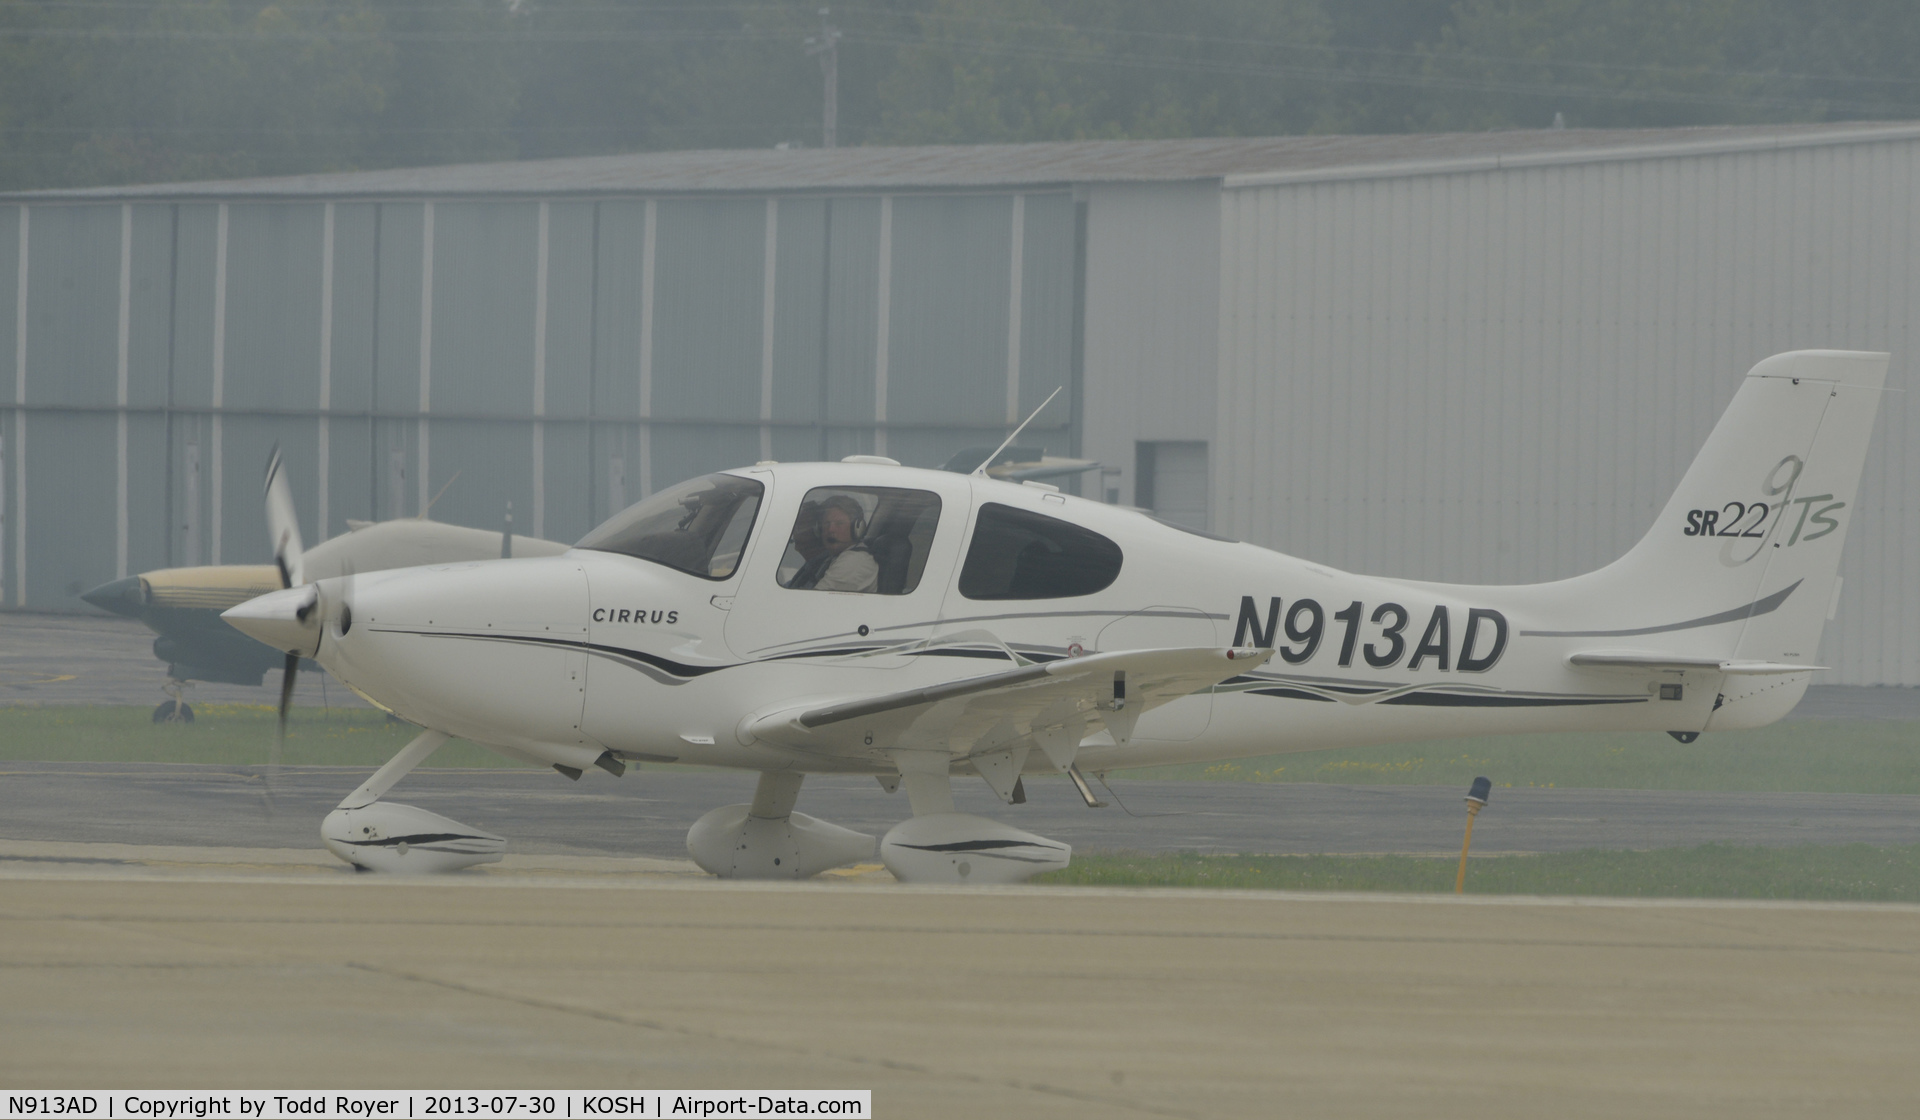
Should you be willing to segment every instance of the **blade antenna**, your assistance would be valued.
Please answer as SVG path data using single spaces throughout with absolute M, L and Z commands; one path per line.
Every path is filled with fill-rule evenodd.
M 1063 390 L 1064 386 L 1056 388 L 1040 406 L 1016 427 L 1012 432 L 970 475 L 985 477 L 987 468 L 1019 435 L 1051 402 Z

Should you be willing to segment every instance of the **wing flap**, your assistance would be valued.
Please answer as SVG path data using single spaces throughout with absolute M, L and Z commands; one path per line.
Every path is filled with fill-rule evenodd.
M 844 755 L 880 754 L 891 749 L 945 749 L 962 756 L 1052 737 L 1064 730 L 1080 738 L 1104 729 L 1124 742 L 1139 714 L 1257 667 L 1273 656 L 1270 650 L 1207 647 L 1124 651 L 1086 655 L 887 694 L 792 703 L 749 720 L 747 730 L 755 739 L 811 752 Z

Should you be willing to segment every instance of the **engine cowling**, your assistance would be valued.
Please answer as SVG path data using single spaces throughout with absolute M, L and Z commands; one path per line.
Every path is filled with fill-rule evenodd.
M 1071 846 L 983 817 L 959 813 L 935 813 L 916 816 L 894 827 L 880 840 L 881 861 L 899 881 L 914 883 L 951 883 L 1004 884 L 1020 882 L 1036 874 L 1067 867 L 1071 856 Z
M 334 810 L 324 819 L 320 833 L 326 848 L 338 857 L 360 869 L 387 873 L 422 874 L 450 872 L 483 863 L 498 862 L 503 858 L 506 839 L 415 806 L 377 801 L 355 808 Z
M 719 807 L 702 816 L 689 831 L 686 844 L 690 857 L 704 870 L 723 879 L 803 879 L 834 867 L 872 858 L 876 838 L 797 812 L 781 818 L 752 817 L 747 803 Z

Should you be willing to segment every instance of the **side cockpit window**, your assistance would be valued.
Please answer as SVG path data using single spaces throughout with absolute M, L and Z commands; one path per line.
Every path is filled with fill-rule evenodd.
M 1061 598 L 1089 595 L 1110 587 L 1120 572 L 1124 555 L 1118 545 L 1098 533 L 1059 519 L 993 502 L 982 506 L 958 584 L 963 597 L 978 600 L 1016 600 Z
M 765 489 L 759 481 L 726 473 L 698 477 L 650 496 L 614 516 L 579 541 L 574 547 L 619 553 L 660 564 L 707 580 L 721 580 L 731 577 L 737 569 Z
M 875 487 L 821 487 L 809 491 L 802 502 L 776 577 L 783 588 L 902 595 L 916 590 L 927 561 L 942 506 L 938 496 L 928 491 Z

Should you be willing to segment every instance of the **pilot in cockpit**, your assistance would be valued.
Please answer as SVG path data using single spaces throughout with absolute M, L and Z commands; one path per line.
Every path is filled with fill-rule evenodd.
M 823 499 L 812 511 L 803 505 L 792 536 L 792 546 L 805 560 L 786 584 L 789 588 L 871 593 L 878 589 L 879 564 L 862 542 L 866 525 L 866 511 L 856 499 L 846 494 L 835 494 Z

